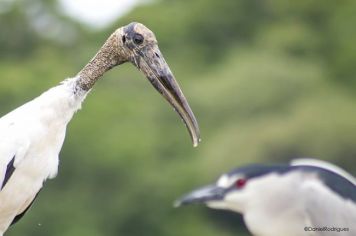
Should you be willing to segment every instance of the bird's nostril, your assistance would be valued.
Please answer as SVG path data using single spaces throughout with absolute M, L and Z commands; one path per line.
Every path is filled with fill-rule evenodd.
M 161 58 L 160 57 L 158 53 L 155 53 L 155 55 L 157 58 Z

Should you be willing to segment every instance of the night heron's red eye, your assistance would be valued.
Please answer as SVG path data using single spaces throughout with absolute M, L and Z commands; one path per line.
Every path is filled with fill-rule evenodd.
M 242 178 L 237 180 L 236 179 L 235 185 L 237 188 L 241 188 L 244 187 L 247 181 L 247 180 Z

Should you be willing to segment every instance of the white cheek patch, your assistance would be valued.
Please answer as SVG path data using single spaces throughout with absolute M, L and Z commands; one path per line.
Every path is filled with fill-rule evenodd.
M 217 182 L 217 186 L 219 187 L 226 188 L 230 186 L 230 181 L 228 176 L 226 175 L 222 175 L 224 176 L 221 176 Z

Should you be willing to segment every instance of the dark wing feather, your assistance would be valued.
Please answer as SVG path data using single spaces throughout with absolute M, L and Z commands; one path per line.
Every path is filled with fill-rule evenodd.
M 15 156 L 14 156 L 11 161 L 7 164 L 7 167 L 3 183 L 2 184 L 1 189 L 3 189 L 3 188 L 6 184 L 10 178 L 13 173 L 15 169 L 14 164 Z

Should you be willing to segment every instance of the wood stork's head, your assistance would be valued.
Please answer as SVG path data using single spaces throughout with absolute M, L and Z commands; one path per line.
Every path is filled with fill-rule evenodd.
M 117 29 L 113 35 L 116 39 L 112 41 L 117 43 L 117 49 L 118 55 L 116 64 L 120 64 L 126 62 L 131 62 L 144 74 L 156 90 L 173 106 L 175 111 L 180 115 L 188 129 L 194 146 L 197 146 L 200 140 L 199 128 L 195 117 L 174 76 L 159 49 L 157 41 L 154 33 L 142 24 L 134 22 L 121 28 Z

